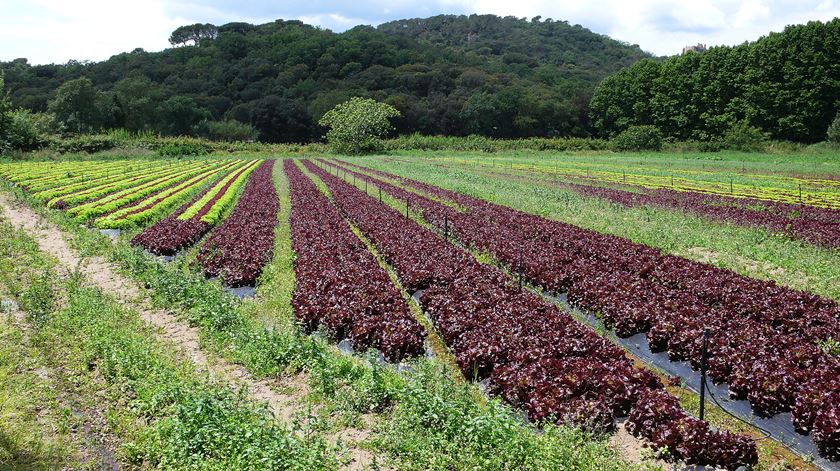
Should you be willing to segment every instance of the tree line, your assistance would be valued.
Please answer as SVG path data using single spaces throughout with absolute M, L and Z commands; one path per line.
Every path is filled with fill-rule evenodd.
M 197 24 L 180 27 L 169 38 L 174 47 L 155 53 L 137 49 L 97 63 L 74 63 L 31 66 L 25 58 L 0 64 L 13 105 L 51 116 L 60 132 L 81 133 L 113 128 L 173 135 L 196 135 L 223 139 L 257 137 L 264 142 L 303 142 L 322 137 L 325 131 L 317 123 L 327 111 L 355 96 L 369 98 L 392 105 L 401 115 L 394 123 L 397 132 L 455 136 L 476 134 L 499 138 L 535 136 L 586 136 L 592 133 L 587 110 L 596 83 L 604 77 L 649 55 L 640 49 L 561 21 L 480 15 L 444 16 L 385 24 L 377 28 L 362 25 L 340 34 L 294 21 L 278 21 L 261 25 L 231 23 L 224 25 Z
M 825 140 L 827 129 L 840 108 L 840 18 L 825 23 L 815 21 L 801 25 L 789 26 L 779 33 L 772 33 L 754 42 L 731 47 L 714 47 L 703 53 L 689 53 L 662 61 L 648 59 L 642 60 L 602 81 L 595 91 L 590 107 L 590 115 L 595 129 L 602 137 L 612 137 L 633 126 L 654 125 L 665 135 L 676 139 L 705 141 L 719 139 L 732 130 L 747 128 L 764 132 L 774 139 L 808 143 Z

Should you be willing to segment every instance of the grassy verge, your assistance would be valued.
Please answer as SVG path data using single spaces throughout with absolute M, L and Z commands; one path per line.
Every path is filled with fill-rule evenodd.
M 503 166 L 514 164 L 553 166 L 575 165 L 593 169 L 600 168 L 625 169 L 629 172 L 643 169 L 646 173 L 670 175 L 673 171 L 677 177 L 682 171 L 692 175 L 696 172 L 718 172 L 725 175 L 727 183 L 730 176 L 737 182 L 749 183 L 752 174 L 767 175 L 796 175 L 819 176 L 840 174 L 840 165 L 837 158 L 839 152 L 819 153 L 750 153 L 729 151 L 714 153 L 684 152 L 627 152 L 623 153 L 594 151 L 574 152 L 544 152 L 523 150 L 493 153 L 430 151 L 397 151 L 390 155 L 424 160 L 439 160 L 460 161 L 472 165 L 481 162 L 493 163 Z

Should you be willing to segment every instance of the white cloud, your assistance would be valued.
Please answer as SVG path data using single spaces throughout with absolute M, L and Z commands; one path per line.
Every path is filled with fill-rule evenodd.
M 0 16 L 0 61 L 26 56 L 34 63 L 65 62 L 70 59 L 83 60 L 102 60 L 121 52 L 130 51 L 138 47 L 157 51 L 168 45 L 167 40 L 170 32 L 181 23 L 183 19 L 167 17 L 164 13 L 160 0 L 140 2 L 105 0 L 83 0 L 71 2 L 35 0 L 27 2 L 25 11 L 15 16 L 4 14 Z M 0 2 L 0 11 L 8 11 L 5 3 L 12 3 L 4 0 Z M 19 5 L 17 11 L 23 10 Z
M 333 30 L 342 31 L 353 27 L 360 24 L 366 23 L 366 21 L 362 19 L 349 18 L 337 13 L 327 13 L 329 14 L 305 15 L 298 16 L 297 19 L 307 24 L 316 25 Z
M 196 22 L 224 23 L 233 21 L 266 22 L 279 18 L 292 18 L 338 31 L 360 24 L 373 24 L 393 19 L 430 16 L 435 14 L 472 12 L 531 18 L 540 16 L 582 25 L 599 33 L 640 45 L 643 49 L 662 55 L 677 54 L 683 46 L 699 42 L 711 45 L 731 45 L 755 39 L 771 31 L 780 31 L 785 25 L 817 20 L 829 20 L 840 15 L 840 7 L 835 0 L 745 0 L 738 2 L 722 0 L 592 0 L 587 2 L 566 0 L 435 0 L 424 2 L 409 0 L 358 0 L 351 2 L 328 0 L 310 0 L 303 2 L 256 0 L 246 2 L 227 0 L 149 0 L 142 2 L 123 0 L 0 0 L 0 61 L 26 56 L 32 63 L 65 62 L 70 59 L 104 60 L 112 55 L 139 47 L 149 50 L 159 50 L 168 47 L 168 34 L 178 26 Z
M 745 28 L 757 23 L 765 21 L 770 15 L 770 9 L 760 1 L 756 0 L 748 0 L 742 4 L 735 15 L 733 23 L 736 28 Z

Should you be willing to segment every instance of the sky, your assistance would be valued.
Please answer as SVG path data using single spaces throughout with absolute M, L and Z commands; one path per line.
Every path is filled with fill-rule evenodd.
M 681 52 L 683 46 L 701 43 L 709 45 L 732 45 L 754 40 L 771 31 L 780 31 L 787 25 L 816 20 L 826 21 L 840 16 L 840 0 L 745 0 L 740 2 L 720 0 L 436 0 L 422 2 L 404 0 L 300 1 L 244 0 L 154 0 L 136 1 L 114 0 L 0 0 L 0 62 L 25 57 L 33 64 L 64 63 L 70 60 L 104 60 L 115 54 L 139 48 L 154 52 L 169 47 L 168 36 L 178 26 L 199 22 L 220 25 L 228 22 L 243 21 L 258 24 L 281 19 L 296 19 L 339 32 L 360 24 L 374 25 L 390 20 L 446 14 L 490 13 L 499 15 L 531 18 L 535 16 L 567 21 L 632 44 L 657 55 L 673 55 Z

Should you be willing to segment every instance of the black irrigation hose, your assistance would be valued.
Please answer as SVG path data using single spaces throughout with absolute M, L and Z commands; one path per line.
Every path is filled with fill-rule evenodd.
M 772 434 L 767 430 L 756 424 L 747 421 L 735 415 L 730 412 L 723 406 L 718 402 L 704 377 L 703 381 L 706 387 L 706 392 L 711 398 L 714 403 L 724 412 L 728 415 L 736 419 L 741 422 L 757 429 L 762 432 L 764 436 L 755 440 L 764 440 L 770 438 L 772 438 Z

